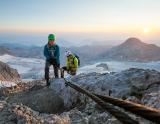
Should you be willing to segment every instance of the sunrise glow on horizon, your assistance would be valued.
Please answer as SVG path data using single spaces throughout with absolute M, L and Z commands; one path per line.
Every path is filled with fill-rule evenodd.
M 160 10 L 160 0 L 123 0 L 119 1 L 115 0 L 76 0 L 78 1 L 72 0 L 67 0 L 69 1 L 63 0 L 30 0 L 27 1 L 23 0 L 17 0 L 11 1 L 5 0 L 7 1 L 0 1 L 0 33 L 14 32 L 15 33 L 47 33 L 51 32 L 84 33 L 107 33 L 110 35 L 109 39 L 119 38 L 122 36 L 126 37 L 129 36 L 136 36 L 141 38 L 152 39 L 160 39 L 160 18 L 159 14 Z

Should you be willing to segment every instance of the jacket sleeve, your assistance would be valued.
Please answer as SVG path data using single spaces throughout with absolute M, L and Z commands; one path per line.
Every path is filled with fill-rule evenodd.
M 75 67 L 78 68 L 78 60 L 75 56 L 74 61 Z
M 58 45 L 57 44 L 56 55 L 57 63 L 60 64 L 60 49 Z
M 69 65 L 69 61 L 67 57 L 66 62 L 66 66 L 68 71 L 70 67 Z
M 48 61 L 49 58 L 49 54 L 47 50 L 47 47 L 45 45 L 44 50 L 44 55 Z

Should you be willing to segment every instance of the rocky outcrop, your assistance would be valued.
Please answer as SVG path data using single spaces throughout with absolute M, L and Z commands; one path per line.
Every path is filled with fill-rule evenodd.
M 117 73 L 113 73 L 107 74 L 109 73 L 103 74 L 93 73 L 85 74 L 81 74 L 73 78 L 72 81 L 82 87 L 89 91 L 99 94 L 104 95 L 108 95 L 110 90 L 111 92 L 111 96 L 124 99 L 129 99 L 133 98 L 135 101 L 135 98 L 142 102 L 143 97 L 147 97 L 144 95 L 159 91 L 160 83 L 159 84 L 160 78 L 160 72 L 159 72 L 152 70 L 148 70 L 132 68 L 128 70 L 127 70 Z M 60 80 L 53 80 L 50 88 L 55 89 L 57 90 L 58 94 L 60 94 L 65 101 L 64 102 L 67 107 L 72 107 L 73 104 L 86 104 L 87 100 L 87 98 L 77 92 L 69 87 L 65 87 L 64 82 L 61 78 Z
M 42 115 L 46 115 L 50 120 L 49 124 L 52 120 L 57 120 L 54 117 L 60 118 L 58 119 L 62 121 L 64 116 L 67 120 L 66 124 L 70 123 L 73 124 L 120 124 L 120 122 L 113 117 L 113 116 L 109 114 L 89 98 L 77 92 L 73 89 L 68 86 L 66 86 L 63 79 L 52 79 L 51 82 L 51 86 L 48 88 L 44 86 L 46 84 L 40 85 L 37 81 L 37 85 L 35 85 L 23 92 L 16 93 L 8 96 L 8 101 L 7 99 L 8 104 L 12 105 L 16 104 L 17 105 L 21 105 L 21 107 L 26 109 L 22 110 L 25 111 L 28 107 L 32 108 L 29 110 L 33 111 L 47 113 L 59 113 L 57 116 L 50 114 L 37 114 L 40 120 L 46 120 Z M 96 73 L 82 74 L 78 75 L 72 78 L 72 82 L 80 86 L 89 91 L 99 94 L 104 95 L 108 95 L 111 90 L 111 96 L 118 98 L 125 99 L 142 104 L 156 108 L 160 109 L 159 97 L 160 83 L 160 72 L 153 70 L 148 70 L 132 68 L 121 72 L 113 73 L 107 74 L 109 73 L 101 74 Z M 152 123 L 134 115 L 128 114 L 132 117 L 142 123 L 148 124 L 152 124 Z M 24 111 L 24 114 L 22 112 L 21 115 L 22 117 L 26 116 Z M 36 118 L 32 113 L 30 118 Z M 58 120 L 58 122 L 54 124 L 62 124 Z M 53 119 L 49 117 L 52 115 Z M 20 120 L 19 118 L 16 120 Z M 20 104 L 22 103 L 25 105 Z
M 109 68 L 107 64 L 105 63 L 101 63 L 95 66 L 98 67 L 102 67 L 103 69 L 103 71 L 105 71 L 109 70 Z
M 0 124 L 70 124 L 70 120 L 69 116 L 65 115 L 58 115 L 41 113 L 37 111 L 35 111 L 26 106 L 25 106 L 22 104 L 10 104 L 4 101 L 0 101 Z
M 157 46 L 153 44 L 148 44 L 143 42 L 137 38 L 132 37 L 130 38 L 129 38 L 123 43 L 119 45 L 114 47 L 100 55 L 99 54 L 99 58 L 104 59 L 104 58 L 109 59 L 116 60 L 127 61 L 125 60 L 130 61 L 159 61 L 160 59 L 160 54 L 159 56 L 160 51 L 160 47 Z
M 63 99 L 57 94 L 56 93 L 54 90 L 47 88 L 49 87 L 39 86 L 37 85 L 32 88 L 26 91 L 21 93 L 17 93 L 10 97 L 10 99 L 8 99 L 8 102 L 13 103 L 21 103 L 33 109 L 34 110 L 44 113 L 59 113 L 63 111 L 64 109 Z
M 83 74 L 76 76 L 72 79 L 72 83 L 73 82 L 89 91 L 103 95 L 107 95 L 109 94 L 109 90 L 111 90 L 111 96 L 114 97 L 124 99 L 149 106 L 159 109 L 160 109 L 159 97 L 160 81 L 160 72 L 158 72 L 154 70 L 148 70 L 132 68 L 118 73 L 102 74 L 95 73 Z M 51 89 L 56 89 L 55 91 L 64 101 L 64 107 L 72 110 L 67 112 L 67 114 L 70 118 L 72 123 L 74 124 L 81 123 L 85 124 L 92 123 L 98 123 L 102 124 L 107 123 L 111 124 L 120 123 L 116 119 L 102 110 L 97 104 L 87 97 L 77 92 L 73 89 L 69 87 L 65 86 L 64 81 L 63 79 L 58 79 L 56 80 L 52 80 Z M 151 124 L 151 122 L 145 120 L 139 117 L 132 116 L 139 121 L 147 124 Z M 78 109 L 72 109 L 73 107 Z
M 17 70 L 10 67 L 6 64 L 2 62 L 0 62 L 0 81 L 10 81 L 15 82 L 19 80 L 20 80 L 20 76 L 17 71 Z

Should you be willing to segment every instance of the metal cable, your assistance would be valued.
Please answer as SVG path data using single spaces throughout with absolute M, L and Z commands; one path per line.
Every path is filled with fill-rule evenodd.
M 99 95 L 94 93 L 94 95 L 95 95 L 101 99 L 106 102 L 122 108 L 130 112 L 140 116 L 146 119 L 156 123 L 160 124 L 160 110 L 149 107 L 139 104 L 128 101 L 115 98 L 112 97 Z
M 88 96 L 89 97 L 93 100 L 103 108 L 111 114 L 121 122 L 124 124 L 139 124 L 139 122 L 135 120 L 134 120 L 129 116 L 125 113 L 120 111 L 121 110 L 116 109 L 114 106 L 103 101 L 99 98 L 93 94 L 80 87 L 75 84 L 72 83 L 68 81 L 64 78 L 65 82 L 65 84 L 71 87 L 77 91 Z

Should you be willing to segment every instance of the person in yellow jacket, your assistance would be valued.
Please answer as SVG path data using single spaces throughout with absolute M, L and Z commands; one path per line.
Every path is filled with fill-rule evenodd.
M 66 66 L 61 68 L 65 71 L 67 71 L 67 73 L 73 76 L 76 75 L 78 67 L 78 60 L 74 54 L 70 51 L 66 51 L 65 54 L 67 58 L 66 59 Z M 63 76 L 61 77 L 64 77 L 64 74 L 62 74 Z

